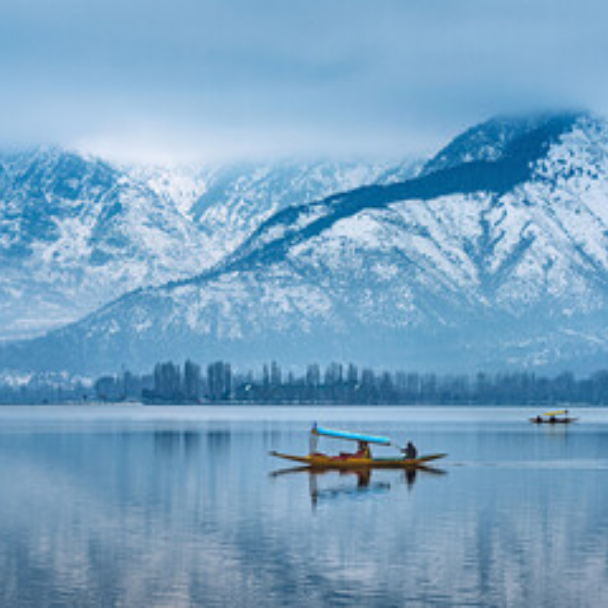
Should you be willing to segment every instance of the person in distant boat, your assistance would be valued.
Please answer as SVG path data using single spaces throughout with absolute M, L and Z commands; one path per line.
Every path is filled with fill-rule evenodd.
M 410 441 L 407 444 L 406 448 L 402 450 L 404 453 L 404 458 L 408 460 L 415 459 L 417 458 L 418 452 L 418 451 L 414 444 Z

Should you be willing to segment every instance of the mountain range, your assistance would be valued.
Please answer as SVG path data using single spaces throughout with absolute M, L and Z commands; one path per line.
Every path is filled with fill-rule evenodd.
M 32 340 L 9 344 L 0 349 L 0 368 L 63 369 L 86 374 L 115 370 L 122 364 L 140 370 L 163 358 L 210 360 L 222 357 L 242 366 L 273 358 L 295 365 L 314 360 L 352 360 L 363 364 L 441 371 L 520 368 L 592 370 L 606 365 L 608 350 L 608 136 L 608 122 L 583 112 L 492 119 L 461 134 L 417 171 L 405 176 L 384 168 L 358 184 L 373 183 L 322 197 L 312 195 L 273 206 L 259 223 L 247 224 L 251 234 L 241 243 L 237 237 L 218 259 L 186 278 L 177 274 L 168 282 L 142 287 L 122 296 L 78 321 Z M 223 217 L 220 194 L 214 217 Z M 193 216 L 202 217 L 194 204 L 187 209 Z M 185 250 L 192 247 L 183 236 Z
M 415 163 L 324 162 L 162 167 L 158 166 L 121 166 L 90 156 L 53 147 L 8 153 L 0 156 L 0 289 L 0 339 L 29 337 L 76 320 L 128 291 L 191 276 L 214 265 L 246 239 L 261 222 L 280 209 L 368 183 L 393 181 L 416 170 Z

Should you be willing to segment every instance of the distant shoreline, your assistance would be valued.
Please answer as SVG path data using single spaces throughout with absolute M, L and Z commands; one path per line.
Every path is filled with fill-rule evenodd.
M 545 409 L 580 409 L 591 408 L 608 410 L 608 405 L 601 405 L 589 403 L 557 403 L 521 404 L 513 403 L 509 404 L 449 403 L 405 403 L 401 404 L 387 403 L 370 404 L 358 403 L 349 404 L 326 402 L 294 403 L 287 402 L 259 403 L 232 401 L 226 402 L 208 402 L 198 403 L 184 402 L 146 403 L 142 401 L 87 401 L 84 402 L 22 403 L 0 403 L 0 408 L 36 408 L 43 409 L 52 407 L 89 408 L 97 407 L 103 408 L 135 407 L 144 409 L 159 408 L 187 408 L 208 409 L 234 408 L 245 409 L 274 408 L 297 409 L 314 408 L 346 410 L 351 408 L 372 410 L 377 408 L 400 409 L 418 408 L 475 409 L 499 410 L 513 408 L 534 410 Z

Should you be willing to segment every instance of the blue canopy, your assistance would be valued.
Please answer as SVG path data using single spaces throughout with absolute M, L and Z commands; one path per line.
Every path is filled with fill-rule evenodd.
M 377 436 L 373 436 L 350 432 L 326 429 L 320 427 L 315 424 L 311 430 L 312 435 L 313 434 L 348 440 L 360 441 L 382 445 L 391 445 L 391 441 L 389 438 Z

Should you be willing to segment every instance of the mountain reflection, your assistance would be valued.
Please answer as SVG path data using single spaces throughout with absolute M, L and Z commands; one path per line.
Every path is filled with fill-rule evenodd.
M 72 606 L 334 606 L 355 605 L 378 606 L 429 605 L 456 606 L 599 606 L 608 595 L 608 530 L 604 506 L 608 503 L 608 485 L 604 483 L 608 458 L 608 430 L 571 429 L 567 444 L 527 428 L 473 425 L 450 428 L 409 424 L 402 432 L 415 437 L 416 443 L 450 452 L 449 475 L 434 472 L 371 471 L 369 475 L 284 473 L 268 477 L 276 463 L 266 455 L 269 444 L 296 452 L 303 436 L 299 426 L 270 435 L 263 425 L 242 427 L 227 425 L 174 428 L 54 429 L 0 433 L 0 606 Z M 478 466 L 502 462 L 505 466 Z

